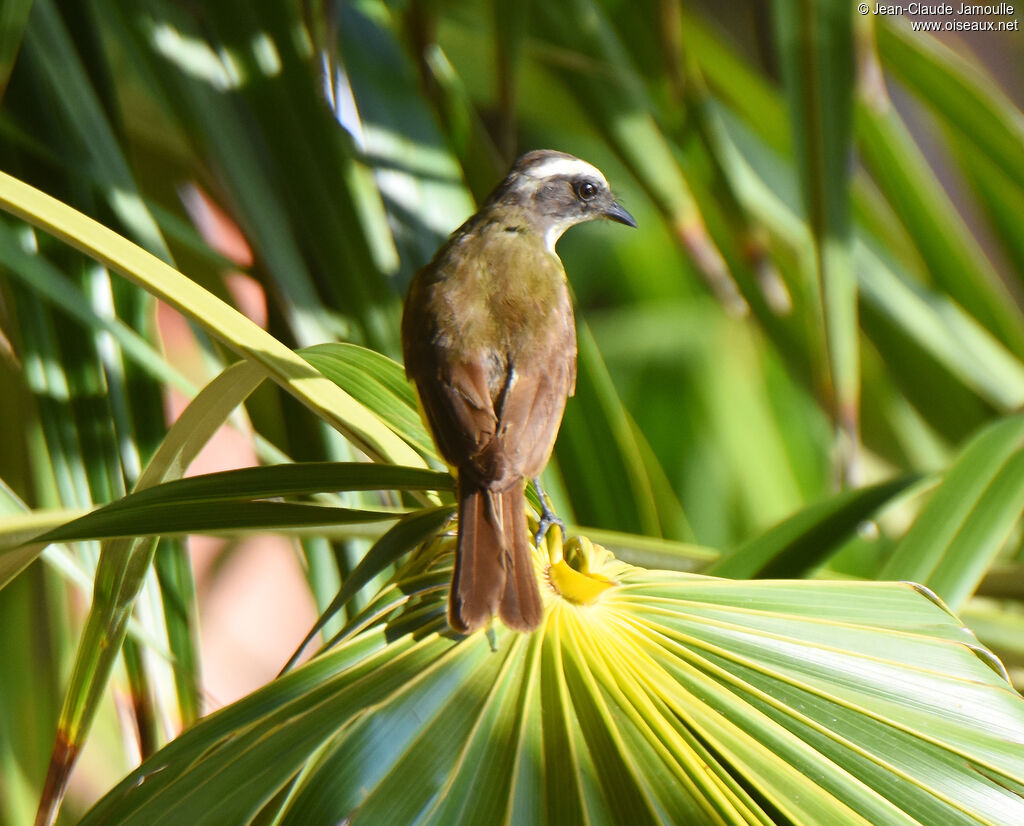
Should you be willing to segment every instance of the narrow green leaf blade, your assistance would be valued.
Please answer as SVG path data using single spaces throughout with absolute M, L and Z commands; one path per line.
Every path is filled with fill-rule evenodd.
M 399 464 L 422 465 L 422 460 L 401 439 L 343 391 L 314 370 L 294 352 L 229 306 L 149 253 L 79 212 L 6 174 L 0 172 L 0 207 L 53 234 L 122 274 L 203 325 L 208 331 L 244 357 L 262 366 L 265 373 L 373 457 L 390 459 Z
M 914 32 L 901 20 L 887 20 L 876 28 L 879 51 L 887 67 L 925 101 L 964 138 L 968 140 L 1020 188 L 1024 188 L 1024 118 L 1019 110 L 992 79 L 966 57 L 930 35 Z
M 971 594 L 1024 510 L 1024 414 L 1017 414 L 997 421 L 985 428 L 966 445 L 923 511 L 897 547 L 880 573 L 882 578 L 912 580 L 926 584 L 953 606 L 960 605 Z
M 853 48 L 853 6 L 842 0 L 775 0 L 774 18 L 783 78 L 789 102 L 795 154 L 804 203 L 815 246 L 815 276 L 819 284 L 820 306 L 817 310 L 829 361 L 819 369 L 832 401 L 832 412 L 838 432 L 837 454 L 841 478 L 851 482 L 857 477 L 856 460 L 859 438 L 860 377 L 856 282 L 852 270 L 849 154 L 852 144 L 854 73 Z
M 94 596 L 82 635 L 58 724 L 58 732 L 36 818 L 43 823 L 52 821 L 63 797 L 69 777 L 96 713 L 125 636 L 132 608 L 141 589 L 155 550 L 156 539 L 110 539 L 102 548 L 94 582 Z M 182 474 L 208 440 L 224 422 L 236 406 L 248 396 L 263 379 L 262 371 L 252 362 L 242 362 L 215 379 L 181 415 L 139 479 L 137 487 L 142 488 Z
M 917 476 L 908 476 L 868 487 L 847 491 L 810 506 L 793 515 L 765 533 L 745 543 L 707 568 L 703 573 L 736 579 L 790 577 L 805 575 L 826 560 L 828 556 L 855 532 L 859 524 L 870 517 L 881 507 L 903 492 L 917 480 Z
M 32 6 L 34 0 L 13 0 L 0 6 L 0 98 L 1 100 L 9 77 L 15 63 Z

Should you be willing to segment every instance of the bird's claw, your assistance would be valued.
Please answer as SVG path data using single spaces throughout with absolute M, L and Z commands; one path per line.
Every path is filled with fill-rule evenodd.
M 540 518 L 535 536 L 535 544 L 539 547 L 543 540 L 550 526 L 557 525 L 561 530 L 564 537 L 565 531 L 565 526 L 563 521 L 548 508 L 545 504 Z
M 538 478 L 533 480 L 534 486 L 538 494 L 542 510 L 535 536 L 535 544 L 539 547 L 550 527 L 554 525 L 558 525 L 562 532 L 563 538 L 565 534 L 565 527 L 564 523 L 554 512 L 549 505 L 547 500 L 547 496 Z

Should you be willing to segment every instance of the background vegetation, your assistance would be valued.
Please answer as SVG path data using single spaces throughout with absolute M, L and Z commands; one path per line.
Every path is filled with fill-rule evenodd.
M 363 803 L 352 789 L 377 789 L 362 816 L 453 823 L 459 812 L 411 789 L 426 763 L 456 768 L 429 781 L 459 802 L 495 787 L 494 812 L 529 822 L 531 799 L 552 823 L 638 812 L 742 823 L 859 813 L 876 822 L 1014 822 L 1022 805 L 1024 712 L 990 657 L 944 610 L 903 586 L 862 587 L 864 580 L 914 580 L 934 591 L 1021 682 L 1024 655 L 1024 243 L 1024 116 L 992 77 L 960 42 L 911 32 L 905 21 L 859 16 L 839 0 L 740 5 L 719 18 L 688 1 L 457 2 L 213 3 L 4 1 L 0 17 L 0 420 L 7 424 L 0 479 L 0 821 L 23 824 L 58 793 L 87 735 L 114 780 L 130 770 L 136 743 L 164 772 L 134 794 L 132 775 L 92 815 L 97 823 L 154 818 L 335 822 Z M 685 612 L 704 599 L 723 612 L 673 629 L 694 648 L 684 656 L 622 633 L 623 663 L 590 659 L 610 638 L 572 618 L 531 644 L 498 632 L 499 658 L 439 635 L 451 541 L 429 542 L 449 516 L 447 489 L 397 365 L 399 304 L 407 281 L 523 151 L 543 146 L 572 152 L 600 166 L 640 225 L 635 233 L 592 224 L 570 232 L 558 246 L 579 302 L 580 380 L 546 478 L 562 518 L 630 564 L 739 579 L 830 579 L 848 584 L 727 583 L 645 575 L 583 551 L 583 562 L 639 589 L 632 611 L 654 624 L 656 597 Z M 176 739 L 202 712 L 193 579 L 183 535 L 276 530 L 293 537 L 329 635 L 344 632 L 345 645 Z M 172 488 L 208 436 L 231 416 L 271 470 Z M 690 720 L 665 697 L 645 707 L 621 673 L 649 674 L 701 649 L 707 684 L 673 671 L 695 700 Z M 154 319 L 158 299 L 183 312 L 202 348 L 201 382 L 164 358 Z M 575 713 L 562 740 L 544 740 L 544 777 L 497 759 L 501 740 Z M 263 289 L 269 335 L 233 312 L 229 273 L 243 272 Z M 472 697 L 477 684 L 496 685 L 494 703 L 450 721 L 430 697 Z M 390 717 L 359 717 L 421 673 L 438 676 Z M 741 679 L 759 720 L 714 722 Z M 978 47 L 1021 61 L 1019 33 L 977 40 Z M 172 387 L 195 400 L 170 431 L 163 404 Z M 754 635 L 749 650 L 730 640 L 707 629 L 731 627 Z M 358 761 L 387 767 L 375 778 L 345 774 Z M 794 687 L 838 704 L 816 710 Z M 94 801 L 68 800 L 68 822 Z M 639 709 L 628 725 L 607 708 Z M 120 505 L 73 523 L 74 518 L 111 501 Z M 457 761 L 437 744 L 465 743 Z M 681 765 L 674 783 L 648 780 Z M 719 771 L 707 781 L 693 754 Z M 856 686 L 866 661 L 880 670 Z M 515 692 L 533 680 L 541 698 Z

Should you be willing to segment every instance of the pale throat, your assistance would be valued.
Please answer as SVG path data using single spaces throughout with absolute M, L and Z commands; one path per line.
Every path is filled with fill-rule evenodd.
M 525 175 L 536 180 L 543 180 L 554 177 L 573 177 L 586 176 L 599 182 L 601 186 L 607 189 L 609 185 L 603 174 L 594 166 L 577 158 L 563 157 L 554 157 L 539 163 L 526 171 Z M 568 228 L 580 222 L 578 216 L 553 223 L 547 229 L 544 234 L 545 243 L 548 250 L 554 254 L 557 242 Z
M 577 223 L 576 221 L 565 221 L 552 224 L 545 233 L 544 238 L 547 249 L 552 253 L 556 254 L 556 245 L 558 241 L 567 229 Z

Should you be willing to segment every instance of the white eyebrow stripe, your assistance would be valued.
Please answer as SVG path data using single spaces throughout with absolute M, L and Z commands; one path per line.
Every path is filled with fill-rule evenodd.
M 571 158 L 553 157 L 525 170 L 525 174 L 540 179 L 558 176 L 567 176 L 571 177 L 585 175 L 592 177 L 599 181 L 607 188 L 608 182 L 600 171 L 592 165 L 578 158 Z

